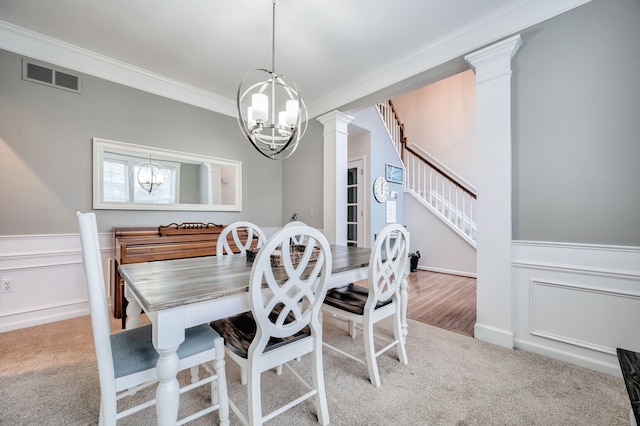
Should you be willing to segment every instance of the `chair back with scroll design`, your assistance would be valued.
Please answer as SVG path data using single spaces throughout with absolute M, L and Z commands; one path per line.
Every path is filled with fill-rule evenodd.
M 248 371 L 248 420 L 231 400 L 230 407 L 245 424 L 259 425 L 307 399 L 315 397 L 316 413 L 320 424 L 329 424 L 329 417 L 325 391 L 322 361 L 322 328 L 320 320 L 320 312 L 330 278 L 332 267 L 332 257 L 329 244 L 325 236 L 316 229 L 306 226 L 291 226 L 279 231 L 272 236 L 257 254 L 252 267 L 249 291 L 251 312 L 213 322 L 211 326 L 224 337 L 228 356 L 238 363 L 242 369 Z M 293 371 L 288 362 L 306 354 L 312 354 L 312 365 L 313 385 L 308 385 L 310 391 L 269 414 L 263 416 L 261 400 L 261 372 L 284 365 Z M 291 239 L 298 236 L 304 237 L 305 247 L 301 256 L 291 256 Z M 295 371 L 293 376 L 302 379 Z
M 368 274 L 367 287 L 352 284 L 329 291 L 324 302 L 323 311 L 348 321 L 351 337 L 356 338 L 356 324 L 362 327 L 363 332 L 366 362 L 331 345 L 325 343 L 326 346 L 368 366 L 369 379 L 377 388 L 381 383 L 377 365 L 377 357 L 395 346 L 400 362 L 405 365 L 408 363 L 402 327 L 402 314 L 401 291 L 406 282 L 409 242 L 409 237 L 405 228 L 397 224 L 392 224 L 385 227 L 376 238 L 370 259 Z M 393 315 L 393 326 L 394 340 L 377 353 L 374 344 L 374 323 Z
M 219 256 L 226 254 L 231 254 L 238 253 L 245 256 L 247 250 L 251 248 L 260 248 L 267 240 L 266 236 L 259 226 L 247 221 L 238 221 L 226 226 L 219 235 L 216 245 L 216 255 Z M 231 242 L 237 248 L 236 252 L 232 246 Z
M 299 221 L 291 221 L 286 224 L 283 228 L 287 228 L 295 226 L 307 226 L 305 222 Z M 292 237 L 292 243 L 295 244 L 303 244 L 303 240 L 302 240 L 301 236 L 296 236 Z

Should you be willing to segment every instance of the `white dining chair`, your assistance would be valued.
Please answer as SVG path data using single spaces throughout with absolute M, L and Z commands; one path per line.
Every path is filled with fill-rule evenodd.
M 404 339 L 401 328 L 401 282 L 406 279 L 409 239 L 406 229 L 399 224 L 392 224 L 385 227 L 376 238 L 369 262 L 367 287 L 350 284 L 344 287 L 334 289 L 328 292 L 322 310 L 327 313 L 348 321 L 351 337 L 356 338 L 356 324 L 362 328 L 364 341 L 365 361 L 325 342 L 325 346 L 368 366 L 369 377 L 372 384 L 378 388 L 381 383 L 376 357 L 396 346 L 399 360 L 405 366 L 408 362 Z M 376 351 L 375 343 L 374 324 L 388 317 L 393 317 L 393 328 L 394 340 L 390 342 L 380 351 Z
M 230 243 L 230 239 L 239 251 L 239 254 L 244 255 L 249 248 L 260 248 L 267 240 L 265 233 L 256 224 L 246 221 L 238 221 L 226 226 L 219 235 L 216 245 L 216 255 L 219 256 L 227 254 L 232 254 L 236 253 Z
M 99 377 L 101 397 L 99 420 L 100 425 L 116 425 L 117 420 L 155 405 L 155 399 L 147 401 L 120 412 L 117 411 L 117 401 L 157 382 L 156 366 L 159 356 L 152 343 L 152 327 L 148 325 L 111 334 L 101 254 L 95 214 L 78 212 L 77 217 L 79 224 L 83 261 L 87 287 Z M 180 420 L 178 425 L 218 410 L 220 425 L 229 425 L 229 411 L 225 371 L 224 346 L 223 338 L 207 324 L 185 329 L 185 340 L 180 346 L 177 352 L 179 359 L 179 371 L 202 365 L 209 371 L 210 376 L 180 388 L 180 394 L 206 384 L 210 384 L 212 404 L 206 408 Z
M 260 425 L 307 399 L 315 397 L 316 412 L 319 423 L 325 425 L 329 423 L 329 417 L 324 382 L 322 358 L 322 329 L 320 319 L 320 311 L 330 277 L 332 257 L 329 244 L 324 235 L 317 230 L 306 226 L 294 226 L 276 232 L 259 251 L 253 263 L 249 287 L 251 312 L 212 322 L 212 327 L 224 337 L 228 356 L 248 372 L 248 418 L 242 413 L 234 402 L 230 401 L 231 408 L 245 425 Z M 288 362 L 306 354 L 311 354 L 313 385 L 306 384 L 310 391 L 266 415 L 262 414 L 261 391 L 262 373 L 283 364 L 293 372 L 292 376 L 302 380 Z M 291 237 L 304 235 L 306 243 L 304 254 L 297 265 L 292 261 L 289 250 Z M 275 252 L 281 255 L 284 266 L 275 268 L 271 263 L 271 256 Z M 312 260 L 315 249 L 318 260 Z
M 299 221 L 292 221 L 285 224 L 283 228 L 286 228 L 296 226 L 307 226 L 305 222 Z M 294 236 L 292 239 L 292 243 L 295 244 L 303 244 L 303 240 L 302 240 L 301 236 Z

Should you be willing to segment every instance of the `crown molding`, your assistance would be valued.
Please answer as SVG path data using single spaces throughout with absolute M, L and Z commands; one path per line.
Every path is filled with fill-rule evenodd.
M 148 71 L 94 52 L 0 20 L 0 48 L 38 60 L 117 83 L 222 114 L 235 117 L 236 113 L 235 100 L 222 97 L 218 95 Z
M 408 80 L 427 70 L 463 56 L 494 42 L 504 38 L 591 1 L 592 0 L 521 0 L 512 3 L 479 20 L 472 22 L 464 27 L 384 67 L 375 70 L 356 81 L 327 93 L 316 102 L 308 104 L 309 116 L 315 116 L 342 106 L 376 92 L 386 89 L 395 84 Z

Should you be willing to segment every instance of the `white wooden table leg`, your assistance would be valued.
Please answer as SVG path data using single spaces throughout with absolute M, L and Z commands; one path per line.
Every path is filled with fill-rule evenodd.
M 156 370 L 159 381 L 156 392 L 156 406 L 158 425 L 167 426 L 176 424 L 180 397 L 177 375 L 179 370 L 179 358 L 176 352 L 179 346 L 185 339 L 184 307 L 151 312 L 148 316 L 153 325 L 153 343 L 159 355 Z
M 159 381 L 156 393 L 157 403 L 156 405 L 158 425 L 167 426 L 176 424 L 178 412 L 179 400 L 179 384 L 176 377 L 179 369 L 179 359 L 176 352 L 179 346 L 165 349 L 157 348 L 160 357 L 157 364 L 157 373 Z
M 136 299 L 130 293 L 125 284 L 125 296 L 128 302 L 126 310 L 127 321 L 126 324 L 126 329 L 132 329 L 141 326 L 141 320 L 140 316 L 141 312 L 141 308 Z

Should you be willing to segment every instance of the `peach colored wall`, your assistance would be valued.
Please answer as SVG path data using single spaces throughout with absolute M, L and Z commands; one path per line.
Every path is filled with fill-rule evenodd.
M 475 74 L 470 70 L 461 73 L 393 99 L 393 101 L 401 121 L 405 124 L 405 129 L 409 144 L 416 144 L 470 183 L 475 184 L 476 177 L 475 160 L 476 155 L 475 146 L 476 115 L 475 92 Z

